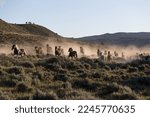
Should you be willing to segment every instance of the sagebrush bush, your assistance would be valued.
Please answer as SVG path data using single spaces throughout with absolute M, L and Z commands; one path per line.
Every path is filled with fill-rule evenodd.
M 75 64 L 77 63 L 73 61 L 66 61 L 66 63 L 63 63 L 65 64 L 61 66 L 64 68 L 70 70 L 76 70 L 80 68 L 78 65 L 79 64 Z
M 85 69 L 89 70 L 91 68 L 90 64 L 86 63 L 83 64 L 83 65 Z
M 30 87 L 26 84 L 22 82 L 22 83 L 17 84 L 16 91 L 20 93 L 20 92 L 23 93 L 28 92 L 32 89 L 30 88 L 28 88 Z
M 71 87 L 75 88 L 79 88 L 84 89 L 88 91 L 96 91 L 97 89 L 97 88 L 94 84 L 93 82 L 92 84 L 92 81 L 88 79 L 75 79 L 73 82 L 73 86 Z
M 60 59 L 56 57 L 51 57 L 53 58 L 48 58 L 50 59 L 46 60 L 46 63 L 50 63 L 55 64 L 53 63 L 57 64 L 60 64 L 61 63 Z
M 60 65 L 55 63 L 50 63 L 45 66 L 46 68 L 46 69 L 56 72 L 60 70 L 61 69 L 62 69 Z
M 39 57 L 35 56 L 19 57 L 8 56 L 10 57 L 0 55 L 0 88 L 1 92 L 0 99 L 21 99 L 25 100 L 34 99 L 150 99 L 149 87 L 150 85 L 150 61 L 146 60 L 142 60 L 134 61 L 126 63 L 111 63 L 103 62 L 98 59 L 90 59 L 85 57 L 77 59 L 71 60 L 63 57 L 45 56 L 43 55 Z
M 123 94 L 119 93 L 115 93 L 113 94 L 109 97 L 108 98 L 108 99 L 115 100 L 137 100 L 138 98 L 136 94 L 127 93 Z
M 59 97 L 55 94 L 57 93 L 51 92 L 46 93 L 41 91 L 42 90 L 38 90 L 33 94 L 33 98 L 32 96 L 33 100 L 57 100 L 58 98 Z
M 92 77 L 95 78 L 101 78 L 101 76 L 102 76 L 100 72 L 94 72 L 96 73 L 92 73 Z
M 39 79 L 39 80 L 43 80 L 44 78 L 44 73 L 40 71 L 36 71 L 32 73 L 32 78 Z
M 9 99 L 8 95 L 4 95 L 4 94 L 0 89 L 0 100 L 8 100 Z
M 69 78 L 64 74 L 57 74 L 55 75 L 53 80 L 56 81 L 61 81 L 65 82 L 68 81 Z
M 15 87 L 17 83 L 14 79 L 5 79 L 7 80 L 2 80 L 0 83 L 1 86 L 4 87 Z
M 34 62 L 26 61 L 24 62 L 19 63 L 19 67 L 20 66 L 27 68 L 34 68 L 35 67 L 33 63 Z
M 19 75 L 20 74 L 24 74 L 24 69 L 22 67 L 16 66 L 12 66 L 14 67 L 6 68 L 5 71 L 10 74 L 14 74 Z
M 138 72 L 138 68 L 134 67 L 130 67 L 132 66 L 128 67 L 128 72 L 130 73 L 134 72 Z

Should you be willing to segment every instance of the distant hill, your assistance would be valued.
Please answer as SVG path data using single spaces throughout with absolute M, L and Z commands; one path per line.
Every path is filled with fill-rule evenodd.
M 28 43 L 32 44 L 33 43 L 37 43 L 35 42 L 39 43 L 47 39 L 47 37 L 52 38 L 62 38 L 61 36 L 54 32 L 42 26 L 35 24 L 11 24 L 4 21 L 0 19 L 0 43 Z
M 89 37 L 78 38 L 78 40 L 95 43 L 113 44 L 118 45 L 126 45 L 124 46 L 129 45 L 142 46 L 149 45 L 150 43 L 150 33 L 148 32 L 142 32 L 138 33 L 117 33 L 111 34 L 107 33 L 102 35 L 88 36 Z

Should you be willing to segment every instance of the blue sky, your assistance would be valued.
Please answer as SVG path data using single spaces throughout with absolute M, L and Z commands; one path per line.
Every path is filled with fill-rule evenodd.
M 24 23 L 28 21 L 34 22 L 38 24 L 43 25 L 48 28 L 63 36 L 70 37 L 81 37 L 85 36 L 102 34 L 106 33 L 125 32 L 150 32 L 150 0 L 0 0 L 0 18 L 8 22 L 15 23 Z

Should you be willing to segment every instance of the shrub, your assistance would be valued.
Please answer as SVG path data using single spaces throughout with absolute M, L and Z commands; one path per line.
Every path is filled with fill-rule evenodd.
M 64 69 L 61 69 L 57 72 L 60 74 L 67 74 L 68 72 L 68 71 Z
M 67 82 L 64 83 L 63 86 L 65 89 L 72 89 L 72 84 L 71 83 L 67 81 Z
M 139 69 L 135 67 L 131 67 L 131 65 L 128 69 L 129 74 L 130 73 L 139 71 L 137 70 Z
M 83 65 L 85 69 L 89 70 L 91 68 L 90 64 L 84 63 Z
M 91 75 L 87 74 L 89 73 L 83 72 L 85 73 L 80 73 L 78 77 L 82 78 L 86 78 Z
M 19 92 L 23 93 L 27 92 L 31 90 L 25 83 L 19 83 L 16 88 L 17 92 Z
M 150 78 L 144 78 L 140 77 L 142 78 L 138 77 L 137 78 L 133 78 L 123 81 L 123 84 L 131 86 L 132 88 L 136 90 L 141 89 L 143 89 L 143 86 L 148 86 L 146 87 L 150 86 Z
M 32 99 L 30 95 L 26 96 L 22 96 L 17 98 L 17 100 L 31 100 Z
M 82 63 L 87 63 L 91 65 L 94 63 L 93 60 L 86 57 L 83 57 L 78 60 Z
M 106 84 L 106 85 L 101 86 L 99 90 L 98 91 L 98 96 L 102 97 L 106 95 L 110 94 L 114 92 L 117 92 L 119 89 L 119 87 L 115 85 L 110 84 Z
M 35 67 L 33 63 L 29 61 L 24 61 L 26 62 L 22 62 L 21 61 L 20 66 L 28 68 L 34 68 Z
M 61 69 L 61 66 L 58 64 L 52 63 L 50 63 L 46 65 L 46 69 L 57 72 L 57 71 Z
M 9 75 L 4 71 L 0 69 L 0 78 L 1 80 L 4 76 L 5 77 Z
M 15 87 L 17 83 L 16 82 L 13 78 L 12 80 L 10 79 L 5 79 L 1 81 L 0 84 L 1 86 L 6 87 Z
M 57 100 L 58 98 L 58 96 L 53 92 L 46 93 L 39 90 L 37 90 L 33 95 L 33 100 Z
M 69 78 L 65 75 L 63 74 L 59 74 L 55 75 L 53 80 L 56 81 L 61 81 L 65 82 L 68 81 Z
M 7 73 L 12 74 L 17 74 L 15 75 L 23 74 L 24 73 L 24 69 L 21 67 L 15 66 L 13 67 L 7 68 L 6 71 Z
M 100 78 L 101 77 L 101 73 L 97 72 L 93 73 L 92 72 L 92 77 L 95 78 Z
M 73 88 L 80 88 L 84 89 L 88 91 L 96 91 L 97 89 L 97 88 L 94 84 L 93 82 L 92 84 L 92 81 L 88 79 L 79 79 L 81 80 L 77 79 L 75 80 L 74 80 L 73 84 Z
M 44 75 L 44 73 L 39 71 L 35 71 L 37 72 L 33 72 L 33 78 L 35 78 L 41 80 L 43 79 Z
M 37 87 L 41 85 L 41 83 L 39 79 L 33 78 L 31 84 L 32 85 L 37 86 Z
M 107 65 L 106 66 L 105 64 L 104 69 L 108 70 L 111 70 L 111 68 Z
M 112 83 L 110 84 L 106 84 L 100 87 L 100 89 L 98 91 L 98 96 L 103 97 L 108 96 L 106 95 L 110 95 L 117 92 L 118 93 L 123 95 L 124 94 L 132 94 L 132 92 L 131 88 L 126 86 L 122 86 L 116 83 Z
M 112 94 L 109 98 L 108 96 L 108 99 L 115 100 L 137 100 L 138 98 L 135 94 L 125 93 L 127 94 L 116 93 Z
M 65 62 L 63 66 L 62 64 L 63 68 L 65 68 L 69 70 L 76 70 L 80 68 L 78 64 L 76 62 L 72 61 L 66 61 L 66 64 Z
M 46 63 L 50 63 L 55 64 L 53 63 L 57 64 L 60 64 L 61 62 L 59 58 L 55 57 L 51 58 L 50 57 L 47 61 L 46 59 Z
M 6 95 L 4 95 L 4 94 L 0 89 L 0 100 L 8 100 L 10 98 Z

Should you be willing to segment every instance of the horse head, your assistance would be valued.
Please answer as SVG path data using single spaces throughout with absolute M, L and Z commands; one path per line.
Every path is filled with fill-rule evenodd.
M 68 52 L 72 52 L 74 50 L 71 48 L 69 48 Z

